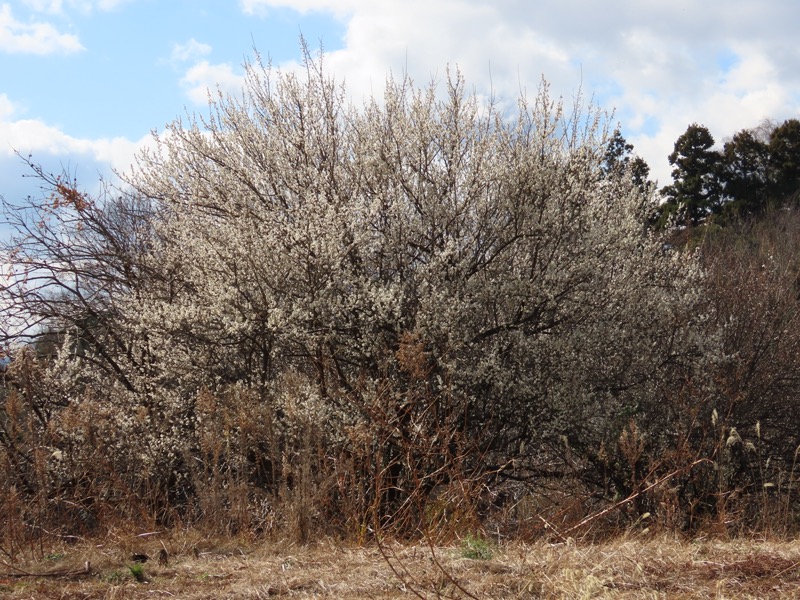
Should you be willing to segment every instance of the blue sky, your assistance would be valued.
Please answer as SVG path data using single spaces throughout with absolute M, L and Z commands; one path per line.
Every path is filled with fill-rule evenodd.
M 235 94 L 240 88 L 244 60 L 252 56 L 254 47 L 283 69 L 295 68 L 300 55 L 298 39 L 301 32 L 314 49 L 322 41 L 328 69 L 344 81 L 356 99 L 381 88 L 388 72 L 407 72 L 420 84 L 442 77 L 447 65 L 458 65 L 475 91 L 514 100 L 522 88 L 534 94 L 542 77 L 550 81 L 553 93 L 571 100 L 580 89 L 607 110 L 614 110 L 625 135 L 649 164 L 660 184 L 669 183 L 668 155 L 676 138 L 694 121 L 707 125 L 719 142 L 742 128 L 756 126 L 764 119 L 800 118 L 800 47 L 796 42 L 796 27 L 800 20 L 800 3 L 795 0 L 607 0 L 601 3 L 581 0 L 148 0 L 0 0 L 0 194 L 11 200 L 36 191 L 14 151 L 28 154 L 51 170 L 70 169 L 87 188 L 114 169 L 125 171 L 151 133 L 188 111 L 203 113 L 208 86 Z
M 48 14 L 25 9 L 25 2 L 0 4 L 22 22 L 46 22 L 75 40 L 63 40 L 64 48 L 43 54 L 22 51 L 10 52 L 7 44 L 2 60 L 1 92 L 19 107 L 19 117 L 38 119 L 77 137 L 91 139 L 122 136 L 135 141 L 154 128 L 159 128 L 180 114 L 184 106 L 196 107 L 189 94 L 192 82 L 184 80 L 189 68 L 205 62 L 219 67 L 220 76 L 242 74 L 241 63 L 252 54 L 253 46 L 267 52 L 278 62 L 297 58 L 299 31 L 334 48 L 341 42 L 343 27 L 326 14 L 300 15 L 288 9 L 274 9 L 264 18 L 245 15 L 232 4 L 222 11 L 219 7 L 229 3 L 192 0 L 143 0 L 138 2 L 119 2 L 113 9 L 72 9 L 64 2 L 60 13 Z

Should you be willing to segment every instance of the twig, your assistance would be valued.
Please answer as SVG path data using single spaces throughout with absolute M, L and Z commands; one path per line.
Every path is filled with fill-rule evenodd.
M 72 577 L 86 575 L 92 573 L 90 561 L 86 561 L 83 569 L 59 571 L 54 571 L 43 573 L 32 573 L 19 568 L 4 561 L 0 560 L 3 565 L 15 571 L 14 573 L 6 573 L 0 574 L 0 577 L 5 578 L 43 577 Z
M 800 562 L 795 562 L 789 567 L 781 571 L 774 576 L 777 578 L 779 578 L 786 573 L 794 569 L 800 565 Z
M 139 534 L 138 533 L 136 537 L 142 538 L 160 534 L 161 533 L 163 533 L 160 531 L 154 531 L 152 532 L 148 532 Z
M 376 535 L 376 540 L 379 551 L 391 570 L 404 587 L 409 590 L 413 594 L 422 600 L 427 600 L 427 596 L 423 595 L 407 582 L 405 577 L 396 569 L 386 551 L 380 539 L 380 535 Z M 413 580 L 413 578 L 403 563 L 396 556 L 392 551 L 392 556 L 397 560 L 406 576 Z
M 479 599 L 471 593 L 455 580 L 451 573 L 443 567 L 436 557 L 435 549 L 430 537 L 426 532 L 426 540 L 428 543 L 431 555 L 431 559 L 439 571 L 460 591 L 468 597 L 477 600 Z
M 24 576 L 30 576 L 31 574 L 11 564 L 10 564 L 3 560 L 0 560 L 0 564 L 2 564 L 7 567 L 12 569 L 18 573 L 23 575 Z M 3 575 L 6 576 L 8 575 Z
M 540 520 L 545 524 L 545 528 L 553 531 L 559 539 L 560 538 L 565 544 L 568 540 L 568 538 L 561 534 L 557 528 L 540 515 L 537 515 Z
M 705 462 L 711 462 L 710 459 L 703 458 L 695 461 L 689 465 L 676 470 L 660 478 L 648 486 L 633 493 L 624 499 L 598 512 L 588 516 L 572 527 L 563 532 L 567 534 L 595 520 L 632 501 L 642 494 L 647 492 L 667 480 L 683 472 L 692 468 L 698 464 Z

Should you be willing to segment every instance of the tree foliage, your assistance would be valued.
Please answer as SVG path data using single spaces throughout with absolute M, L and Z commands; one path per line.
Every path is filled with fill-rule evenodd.
M 613 132 L 608 141 L 604 160 L 601 168 L 605 176 L 609 177 L 618 176 L 626 170 L 643 192 L 652 184 L 648 179 L 650 168 L 646 161 L 633 153 L 634 147 L 622 135 L 618 127 Z
M 779 198 L 796 197 L 797 193 L 800 188 L 800 150 L 800 119 L 789 119 L 777 127 L 771 132 L 769 142 L 769 170 L 773 195 Z
M 761 140 L 753 131 L 741 130 L 725 143 L 722 154 L 724 167 L 721 177 L 725 192 L 730 204 L 726 207 L 741 215 L 756 214 L 763 212 L 768 197 L 769 177 L 768 163 L 769 159 L 768 145 Z
M 720 223 L 764 214 L 771 208 L 795 203 L 800 181 L 800 120 L 790 119 L 779 125 L 767 121 L 757 128 L 740 130 L 718 150 L 714 149 L 714 139 L 706 127 L 692 123 L 676 142 L 674 151 L 669 157 L 670 164 L 674 165 L 672 184 L 661 189 L 664 201 L 660 209 L 660 226 L 665 226 L 670 219 L 684 226 L 694 227 L 705 224 L 713 219 Z
M 713 150 L 714 138 L 706 127 L 692 123 L 675 143 L 674 150 L 669 156 L 669 162 L 674 168 L 672 172 L 673 184 L 661 189 L 666 199 L 665 214 L 675 213 L 677 221 L 688 226 L 695 226 L 705 221 L 708 216 L 719 212 L 722 204 L 721 186 L 719 181 L 720 161 L 719 154 Z

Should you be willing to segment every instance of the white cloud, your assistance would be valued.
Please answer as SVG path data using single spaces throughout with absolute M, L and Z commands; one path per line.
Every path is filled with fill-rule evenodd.
M 678 136 L 693 122 L 705 124 L 719 143 L 740 129 L 757 125 L 765 116 L 778 120 L 800 116 L 800 57 L 795 40 L 800 4 L 783 0 L 708 0 L 702 3 L 685 0 L 609 0 L 603 3 L 589 3 L 584 0 L 506 0 L 502 2 L 449 0 L 239 0 L 244 13 L 261 16 L 278 7 L 303 13 L 324 12 L 345 23 L 343 47 L 325 55 L 328 70 L 346 81 L 355 99 L 381 92 L 387 72 L 410 74 L 418 84 L 443 77 L 446 64 L 457 65 L 478 93 L 513 99 L 521 90 L 534 94 L 542 75 L 551 85 L 551 91 L 569 101 L 579 88 L 609 110 L 614 109 L 626 135 L 645 159 L 662 185 L 670 181 L 668 157 Z
M 408 74 L 420 85 L 445 78 L 445 67 L 457 65 L 475 92 L 513 101 L 521 90 L 534 95 L 542 76 L 551 83 L 552 94 L 570 100 L 580 88 L 607 109 L 615 109 L 626 136 L 646 159 L 662 185 L 669 182 L 668 156 L 677 138 L 692 121 L 707 125 L 719 143 L 743 127 L 754 126 L 767 117 L 779 120 L 800 115 L 800 53 L 796 49 L 794 25 L 800 20 L 800 4 L 783 0 L 707 0 L 701 3 L 684 0 L 609 0 L 603 3 L 588 3 L 583 0 L 503 0 L 239 0 L 242 12 L 259 17 L 275 9 L 290 9 L 302 14 L 326 12 L 345 27 L 342 42 L 324 56 L 327 70 L 346 82 L 355 101 L 382 92 L 387 74 Z M 182 70 L 181 84 L 191 102 L 202 106 L 217 91 L 239 95 L 244 81 L 238 66 L 211 60 L 211 47 L 193 38 L 173 47 L 169 62 Z M 73 52 L 83 49 L 78 39 L 36 19 L 21 22 L 13 17 L 9 2 L 0 4 L 0 51 Z M 90 141 L 74 139 L 37 121 L 10 121 L 15 107 L 7 97 L 0 95 L 0 133 L 26 131 L 37 144 L 49 143 L 59 152 L 82 150 L 96 156 L 124 155 L 125 140 Z M 24 0 L 28 9 L 53 14 L 71 9 L 110 10 L 132 0 Z M 283 63 L 282 70 L 296 69 L 297 64 Z
M 206 105 L 210 96 L 215 97 L 218 91 L 224 94 L 241 95 L 244 83 L 244 75 L 236 73 L 231 65 L 226 63 L 214 64 L 206 60 L 199 59 L 212 53 L 212 46 L 190 38 L 187 42 L 174 44 L 169 58 L 166 62 L 176 67 L 180 66 L 184 63 L 193 63 L 185 72 L 180 82 L 191 102 L 198 105 Z
M 137 150 L 148 143 L 152 136 L 148 135 L 137 141 L 132 141 L 122 137 L 93 139 L 84 139 L 71 136 L 58 129 L 39 120 L 29 119 L 12 120 L 3 118 L 3 108 L 8 99 L 4 96 L 0 96 L 0 139 L 4 140 L 4 144 L 0 147 L 0 156 L 12 157 L 16 151 L 24 155 L 30 154 L 43 154 L 66 157 L 71 160 L 83 156 L 89 157 L 95 161 L 107 164 L 110 168 L 121 172 L 128 170 L 133 162 Z
M 64 6 L 64 0 L 23 0 L 23 4 L 33 10 L 52 14 L 59 14 Z
M 105 11 L 109 11 L 114 10 L 120 6 L 135 1 L 133 0 L 97 0 L 96 5 L 99 10 Z
M 174 63 L 184 62 L 198 59 L 211 53 L 212 49 L 210 45 L 199 42 L 192 37 L 186 43 L 180 44 L 178 43 L 174 44 L 170 57 L 169 62 Z
M 330 12 L 340 17 L 359 9 L 368 8 L 372 1 L 368 0 L 257 0 L 241 0 L 240 2 L 243 12 L 248 15 L 267 16 L 271 8 L 289 8 L 304 14 L 311 12 Z
M 29 7 L 35 11 L 56 14 L 62 12 L 63 0 L 23 0 L 23 4 Z
M 66 6 L 80 11 L 84 13 L 89 13 L 96 9 L 102 11 L 108 11 L 113 10 L 122 5 L 134 1 L 132 0 L 66 0 Z M 65 7 L 65 0 L 23 0 L 23 4 L 35 11 L 53 14 L 63 14 Z
M 8 98 L 7 94 L 0 94 L 0 123 L 11 117 L 16 111 L 16 105 Z
M 9 4 L 1 4 L 0 9 L 0 51 L 11 53 L 28 53 L 42 55 L 56 53 L 74 53 L 84 49 L 77 36 L 71 34 L 61 33 L 52 25 L 48 23 L 38 22 L 23 23 L 14 17 Z
M 193 103 L 200 105 L 206 105 L 210 95 L 215 97 L 217 90 L 235 96 L 241 95 L 244 82 L 244 76 L 236 73 L 229 64 L 212 64 L 207 61 L 200 61 L 189 69 L 181 80 L 181 84 L 185 87 L 187 95 Z

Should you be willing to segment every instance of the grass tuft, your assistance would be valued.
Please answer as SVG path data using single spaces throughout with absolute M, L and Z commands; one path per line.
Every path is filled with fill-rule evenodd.
M 465 558 L 476 560 L 490 560 L 493 556 L 493 552 L 490 543 L 480 535 L 475 535 L 469 534 L 462 540 L 461 549 L 461 556 Z
M 143 564 L 135 563 L 127 566 L 132 577 L 139 583 L 146 583 L 147 579 L 145 574 Z

